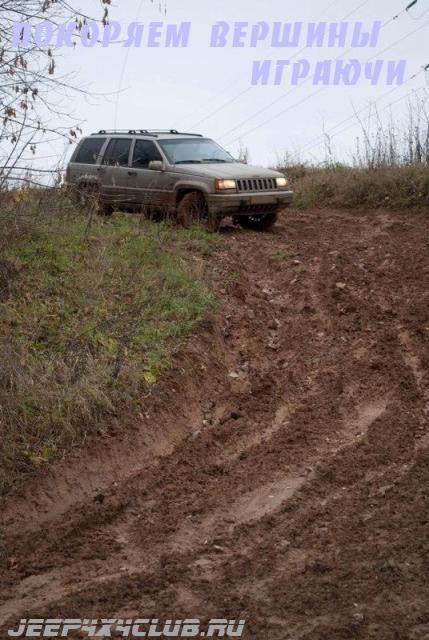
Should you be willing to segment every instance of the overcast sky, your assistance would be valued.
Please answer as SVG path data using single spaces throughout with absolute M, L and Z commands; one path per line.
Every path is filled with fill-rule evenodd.
M 158 0 L 115 0 L 111 8 L 111 18 L 125 24 L 138 20 L 144 23 L 162 20 L 169 23 L 192 21 L 192 30 L 189 48 L 172 49 L 143 47 L 126 49 L 119 45 L 89 49 L 61 50 L 60 71 L 75 71 L 81 85 L 96 93 L 114 94 L 122 88 L 121 94 L 95 100 L 73 99 L 75 117 L 82 120 L 85 134 L 104 128 L 175 128 L 203 133 L 216 139 L 235 155 L 240 143 L 249 149 L 251 161 L 257 164 L 272 164 L 286 152 L 304 151 L 303 155 L 318 160 L 323 158 L 323 145 L 318 144 L 317 137 L 374 101 L 381 110 L 394 101 L 392 111 L 399 119 L 405 112 L 406 100 L 395 102 L 411 92 L 428 86 L 428 79 L 423 73 L 385 97 L 380 97 L 392 89 L 384 83 L 374 87 L 364 80 L 353 86 L 331 86 L 318 91 L 311 82 L 291 88 L 288 84 L 250 87 L 252 64 L 255 59 L 287 59 L 298 53 L 296 49 L 272 48 L 268 46 L 215 49 L 209 47 L 211 26 L 217 20 L 255 22 L 338 21 L 356 9 L 348 21 L 364 21 L 369 25 L 375 20 L 388 21 L 406 7 L 408 0 L 336 0 L 251 0 L 214 0 L 167 0 L 167 16 L 162 13 Z M 420 30 L 399 42 L 379 58 L 388 60 L 407 59 L 407 79 L 429 61 L 429 23 L 429 0 L 420 0 L 415 7 L 382 29 L 377 47 L 356 49 L 344 58 L 356 57 L 364 62 L 419 28 Z M 300 53 L 297 58 L 307 58 L 311 61 L 333 59 L 341 54 L 341 48 L 312 48 Z M 333 139 L 341 157 L 351 148 L 360 127 L 355 126 Z M 90 0 L 84 8 L 87 13 L 92 3 L 94 15 L 99 9 L 98 1 Z M 382 112 L 387 117 L 389 109 Z

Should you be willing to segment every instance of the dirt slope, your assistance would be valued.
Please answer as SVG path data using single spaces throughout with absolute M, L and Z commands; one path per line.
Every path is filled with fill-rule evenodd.
M 425 213 L 286 212 L 274 233 L 260 234 L 225 228 L 219 250 L 211 257 L 214 279 L 224 303 L 219 319 L 175 357 L 174 368 L 148 401 L 148 412 L 138 425 L 118 425 L 117 434 L 101 442 L 92 442 L 43 476 L 30 481 L 2 504 L 0 627 L 7 629 L 22 617 L 68 617 L 247 618 L 246 638 L 254 640 L 406 640 L 429 639 L 429 252 L 429 216 Z

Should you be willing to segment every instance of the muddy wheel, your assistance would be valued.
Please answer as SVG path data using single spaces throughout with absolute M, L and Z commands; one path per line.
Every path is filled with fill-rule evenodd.
M 200 222 L 204 223 L 209 231 L 214 232 L 218 231 L 220 226 L 220 218 L 209 212 L 204 196 L 198 192 L 191 192 L 186 194 L 181 200 L 177 208 L 177 217 L 179 222 L 184 228 L 188 229 L 195 223 Z
M 151 222 L 160 223 L 165 220 L 165 217 L 160 209 L 155 209 L 147 208 L 145 212 L 145 218 L 151 221 Z
M 74 189 L 72 193 L 72 198 L 75 203 L 83 212 L 88 213 L 95 211 L 100 215 L 110 217 L 114 211 L 113 205 L 101 201 L 98 188 L 95 186 L 85 186 L 83 185 L 78 188 Z
M 96 187 L 83 185 L 76 188 L 73 193 L 73 198 L 78 207 L 83 210 L 88 210 L 95 205 L 96 198 L 97 192 L 95 188 Z
M 235 221 L 243 228 L 250 229 L 258 231 L 262 231 L 267 230 L 273 227 L 279 217 L 276 211 L 271 213 L 263 214 L 257 214 L 246 216 L 238 216 Z
M 103 203 L 98 200 L 96 205 L 97 209 L 97 213 L 102 216 L 109 217 L 113 215 L 114 209 L 113 205 Z

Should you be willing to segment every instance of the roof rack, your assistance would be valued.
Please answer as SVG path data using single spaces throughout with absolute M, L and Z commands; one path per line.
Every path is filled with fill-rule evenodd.
M 203 137 L 202 134 L 180 132 L 174 129 L 168 130 L 155 130 L 139 129 L 120 130 L 116 129 L 112 130 L 108 130 L 103 129 L 90 135 L 94 135 L 120 134 L 137 135 L 139 134 L 154 137 L 158 137 L 158 135 L 168 134 L 175 135 L 185 135 L 195 137 Z
M 203 137 L 202 134 L 191 133 L 185 132 L 181 132 L 174 129 L 169 129 L 171 130 L 148 130 L 149 133 L 156 134 L 162 134 L 181 135 L 185 135 L 197 137 Z
M 139 134 L 152 136 L 153 137 L 158 137 L 147 130 L 145 129 L 137 130 L 133 129 L 125 130 L 121 130 L 117 129 L 109 130 L 102 129 L 96 133 L 90 134 L 93 135 L 97 135 L 118 134 L 122 134 L 135 135 Z

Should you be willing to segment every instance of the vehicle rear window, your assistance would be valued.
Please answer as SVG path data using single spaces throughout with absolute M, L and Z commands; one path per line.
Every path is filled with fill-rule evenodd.
M 137 140 L 135 145 L 133 157 L 133 166 L 139 168 L 147 168 L 150 161 L 162 161 L 162 157 L 161 154 L 154 143 L 150 141 L 144 140 Z
M 84 140 L 80 146 L 74 162 L 78 163 L 91 164 L 95 164 L 102 148 L 107 138 L 92 138 L 92 137 Z
M 131 139 L 123 139 L 117 138 L 111 140 L 107 148 L 106 152 L 104 156 L 103 164 L 114 166 L 128 166 L 129 155 L 132 141 Z

